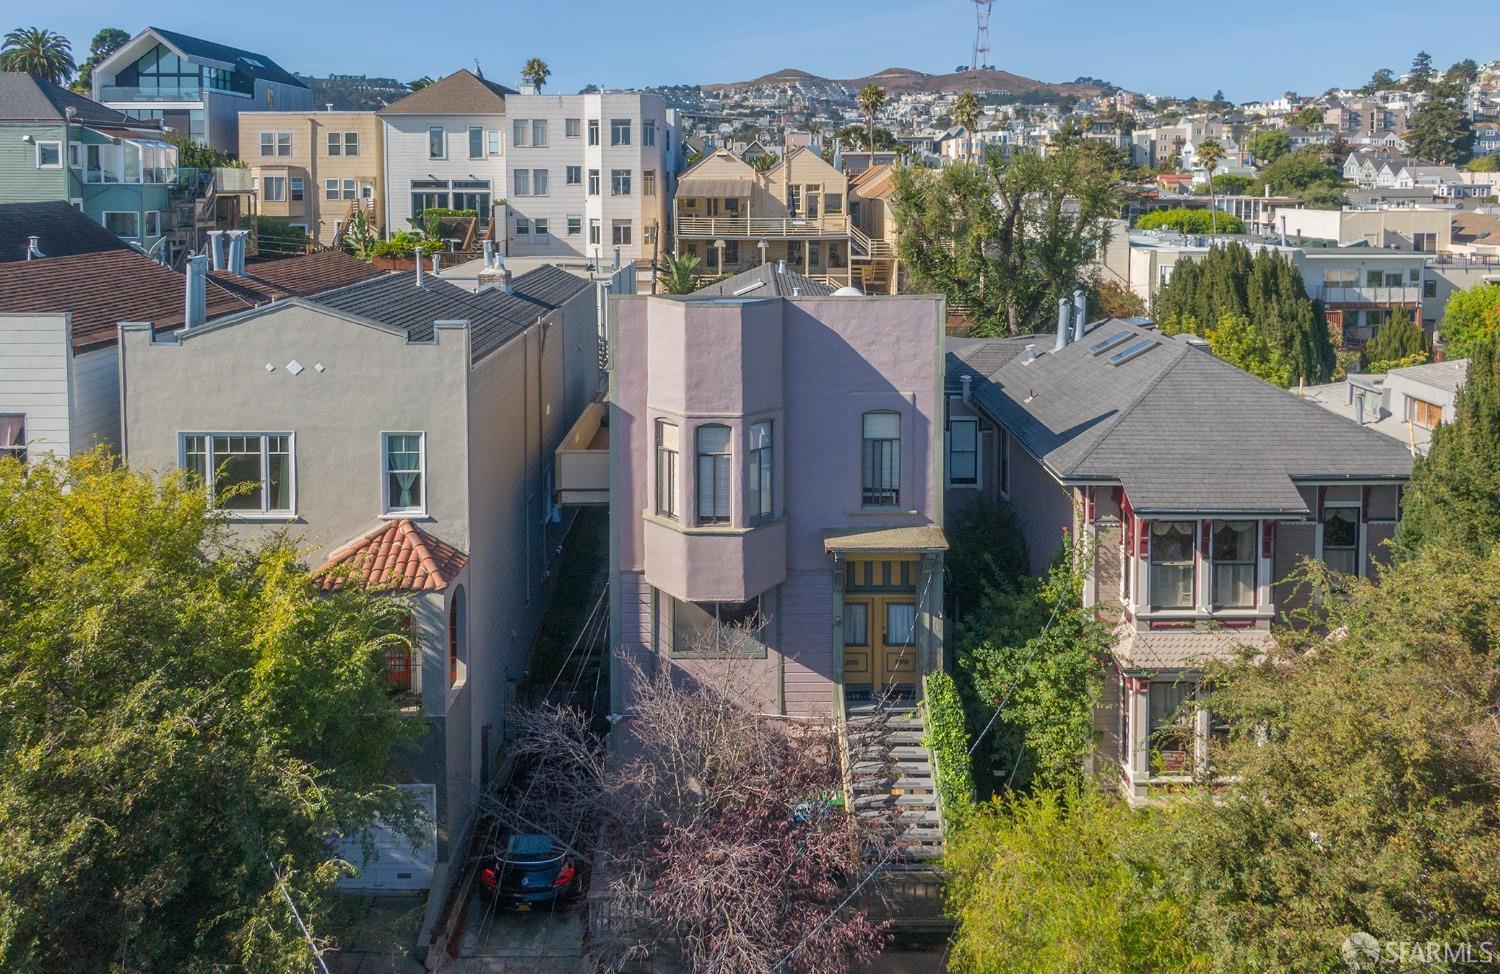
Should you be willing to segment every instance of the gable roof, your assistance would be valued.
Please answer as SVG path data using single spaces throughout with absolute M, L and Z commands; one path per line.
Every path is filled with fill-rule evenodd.
M 29 237 L 37 235 L 39 248 L 47 259 L 79 254 L 132 249 L 121 239 L 65 201 L 55 201 L 0 204 L 0 266 L 10 262 L 25 261 Z
M 96 124 L 122 127 L 141 126 L 138 122 L 117 111 L 67 89 L 22 72 L 0 72 L 0 121 L 65 121 L 70 108 L 74 110 L 73 121 L 80 124 Z
M 336 550 L 314 574 L 318 588 L 325 592 L 336 590 L 350 583 L 362 588 L 395 591 L 442 591 L 452 584 L 467 563 L 469 555 L 422 530 L 407 518 L 387 522 Z
M 280 84 L 306 88 L 302 81 L 265 55 L 155 27 L 148 27 L 147 30 L 191 59 L 201 59 L 229 63 L 254 78 Z
M 1108 319 L 1090 326 L 1084 338 L 1054 353 L 1051 338 L 949 340 L 948 377 L 972 376 L 972 399 L 1004 426 L 1061 482 L 1121 483 L 1135 509 L 1144 514 L 1202 513 L 1306 515 L 1309 509 L 1297 487 L 1299 482 L 1335 480 L 1400 480 L 1409 477 L 1413 461 L 1405 446 L 1261 380 L 1192 345 L 1124 320 Z M 1028 365 L 1022 352 L 1028 341 L 1044 352 Z M 1139 353 L 1117 365 L 1111 359 L 1139 344 Z M 1118 335 L 1121 341 L 1098 352 L 1094 349 Z
M 72 313 L 73 351 L 82 352 L 115 344 L 118 334 L 117 325 L 123 321 L 150 321 L 162 330 L 182 325 L 185 309 L 185 277 L 132 250 L 120 249 L 0 265 L 0 313 Z M 206 294 L 209 318 L 247 309 L 251 302 L 210 287 Z
M 483 79 L 466 69 L 461 69 L 378 110 L 378 115 L 423 114 L 503 114 L 505 110 L 505 96 L 519 94 L 515 90 Z
M 686 297 L 751 297 L 758 298 L 808 296 L 827 296 L 833 294 L 834 288 L 793 271 L 781 269 L 780 264 L 768 262 L 707 286 Z
M 383 275 L 385 272 L 340 250 L 331 249 L 247 266 L 245 275 L 240 276 L 224 271 L 210 271 L 210 280 L 212 285 L 256 302 L 296 296 L 307 296 Z

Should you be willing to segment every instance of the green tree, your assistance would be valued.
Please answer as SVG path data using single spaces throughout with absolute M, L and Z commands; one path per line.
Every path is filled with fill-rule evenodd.
M 1195 153 L 1197 164 L 1203 167 L 1207 172 L 1210 203 L 1211 236 L 1216 237 L 1218 215 L 1216 194 L 1214 188 L 1214 173 L 1225 157 L 1225 151 L 1221 143 L 1216 139 L 1210 137 L 1204 139 L 1197 147 Z
M 1142 230 L 1157 230 L 1166 229 L 1188 234 L 1206 234 L 1212 232 L 1218 221 L 1222 222 L 1227 233 L 1239 234 L 1245 231 L 1243 220 L 1230 214 L 1221 214 L 1215 217 L 1207 210 L 1200 208 L 1175 207 L 1171 209 L 1151 211 L 1137 219 L 1136 228 Z
M 1246 192 L 1259 196 L 1266 192 L 1303 198 L 1331 187 L 1341 193 L 1343 184 L 1342 158 L 1333 159 L 1329 150 L 1313 144 L 1292 151 L 1264 167 Z
M 311 240 L 305 231 L 279 219 L 256 216 L 245 216 L 241 221 L 244 227 L 254 232 L 257 256 L 269 258 L 287 257 L 307 253 Z
M 1464 106 L 1464 88 L 1458 84 L 1445 81 L 1431 86 L 1429 98 L 1412 113 L 1405 139 L 1409 153 L 1417 158 L 1437 164 L 1455 164 L 1469 157 L 1473 142 L 1472 126 Z
M 1211 332 L 1225 317 L 1246 318 L 1264 335 L 1276 357 L 1266 359 L 1266 367 L 1254 371 L 1269 379 L 1289 368 L 1290 382 L 1305 380 L 1309 385 L 1327 381 L 1337 363 L 1321 306 L 1309 299 L 1300 273 L 1287 257 L 1264 250 L 1253 253 L 1241 244 L 1233 243 L 1213 249 L 1199 261 L 1179 261 L 1170 280 L 1158 290 L 1151 308 L 1167 333 L 1190 332 L 1211 340 Z M 1225 347 L 1240 347 L 1244 339 L 1236 332 L 1231 332 Z
M 1247 316 L 1226 314 L 1220 317 L 1218 324 L 1207 332 L 1210 350 L 1216 356 L 1251 374 L 1284 388 L 1290 386 L 1294 380 L 1292 369 L 1279 349 L 1272 345 L 1265 331 L 1253 324 Z
M 1398 538 L 1401 550 L 1408 552 L 1429 548 L 1444 551 L 1493 552 L 1500 541 L 1500 334 L 1492 333 L 1475 343 L 1470 352 L 1465 383 L 1457 398 L 1455 421 L 1436 428 L 1427 456 L 1418 461 L 1404 499 L 1404 513 Z
M 435 83 L 435 79 L 427 75 L 425 75 L 406 83 L 406 87 L 412 92 L 419 91 Z
M 539 94 L 551 73 L 549 66 L 540 58 L 532 57 L 526 61 L 521 70 L 522 79 L 535 87 Z
M 979 113 L 979 104 L 975 95 L 971 92 L 962 92 L 956 100 L 953 113 L 954 123 L 964 129 L 968 137 L 969 147 L 969 161 L 973 161 L 974 155 L 974 148 L 978 135 Z
M 175 132 L 167 132 L 165 140 L 176 148 L 179 166 L 187 169 L 210 170 L 217 168 L 246 168 L 245 164 L 227 151 L 195 141 L 183 134 Z
M 1168 832 L 1162 861 L 1171 863 L 1172 887 L 1189 909 L 1194 936 L 1224 971 L 1341 971 L 1340 945 L 1356 929 L 1380 940 L 1480 944 L 1500 936 L 1500 888 L 1493 880 L 1500 839 L 1500 737 L 1493 722 L 1500 709 L 1500 614 L 1500 550 L 1480 556 L 1441 544 L 1384 572 L 1376 582 L 1331 578 L 1314 567 L 1308 580 L 1317 590 L 1343 589 L 1340 599 L 1324 599 L 1314 628 L 1258 659 L 1242 659 L 1210 668 L 1209 708 L 1230 730 L 1228 740 L 1208 754 L 1222 787 L 1188 798 Z
M 74 92 L 91 97 L 92 87 L 92 72 L 95 67 L 130 40 L 130 35 L 122 29 L 106 27 L 97 32 L 91 42 L 89 56 L 80 67 L 78 75 L 69 86 Z
M 1419 51 L 1414 58 L 1407 79 L 1407 86 L 1410 91 L 1425 91 L 1435 76 L 1431 55 L 1425 51 Z
M 1395 88 L 1397 83 L 1393 70 L 1386 68 L 1381 68 L 1374 72 L 1371 79 L 1362 89 L 1363 93 L 1370 94 Z
M 6 34 L 0 50 L 0 70 L 26 73 L 56 85 L 64 85 L 76 70 L 70 43 L 64 36 L 48 30 L 33 27 L 13 29 Z
M 1479 64 L 1473 59 L 1463 59 L 1451 66 L 1445 74 L 1444 80 L 1459 83 L 1466 85 L 1471 84 L 1478 80 L 1479 72 Z
M 1088 281 L 1095 256 L 1109 240 L 1108 220 L 1118 214 L 1123 182 L 1113 156 L 1090 143 L 1042 155 L 1023 151 L 1006 158 L 991 153 L 977 164 L 960 164 L 936 170 L 901 167 L 896 170 L 894 198 L 898 225 L 898 254 L 909 271 L 913 289 L 946 295 L 950 304 L 971 308 L 977 335 L 1045 328 L 1061 297 Z
M 1463 358 L 1469 356 L 1482 341 L 1500 333 L 1500 284 L 1481 282 L 1465 290 L 1452 294 L 1447 303 L 1439 328 L 1445 355 L 1449 358 Z
M 1500 154 L 1493 153 L 1476 157 L 1463 166 L 1466 171 L 1480 173 L 1489 173 L 1500 172 Z
M 1409 310 L 1402 306 L 1393 310 L 1389 318 L 1378 330 L 1376 334 L 1362 349 L 1362 370 L 1382 374 L 1392 368 L 1420 364 L 1429 358 L 1429 346 L 1426 334 L 1422 327 L 1415 323 Z
M 1250 149 L 1256 161 L 1264 166 L 1274 162 L 1291 151 L 1290 140 L 1285 131 L 1280 129 L 1267 129 L 1256 134 L 1250 141 Z M 1321 115 L 1317 121 L 1321 122 Z
M 886 103 L 886 93 L 882 87 L 871 82 L 861 89 L 856 96 L 856 102 L 861 113 L 866 117 L 866 137 L 865 144 L 866 148 L 873 148 L 875 141 L 875 123 L 876 119 Z
M 679 256 L 667 255 L 658 269 L 658 279 L 664 291 L 669 294 L 679 295 L 690 294 L 700 287 L 697 275 L 700 260 L 696 254 L 687 253 Z
M 1053 974 L 1060 971 L 1114 974 L 1199 972 L 1211 967 L 1193 948 L 1186 909 L 1169 892 L 1162 870 L 1152 855 L 1163 812 L 1137 812 L 1094 791 L 1043 790 L 986 806 L 950 839 L 944 865 L 950 873 L 948 912 L 958 922 L 947 969 L 958 974 Z
M 1315 105 L 1309 105 L 1290 117 L 1291 124 L 1303 128 L 1317 128 L 1323 124 L 1323 110 Z
M 351 587 L 320 595 L 289 542 L 278 537 L 248 548 L 232 545 L 202 490 L 176 475 L 161 482 L 118 468 L 102 450 L 63 464 L 0 462 L 0 748 L 0 969 L 19 973 L 236 970 L 287 974 L 309 970 L 308 950 L 277 885 L 276 872 L 317 936 L 333 902 L 333 881 L 341 871 L 327 837 L 356 832 L 382 813 L 390 823 L 411 822 L 411 810 L 386 781 L 393 748 L 412 743 L 415 730 L 385 693 L 386 649 L 407 645 L 404 602 Z
M 1220 195 L 1242 195 L 1254 181 L 1252 177 L 1244 175 L 1227 173 L 1219 173 L 1214 180 L 1214 188 Z M 1195 192 L 1204 195 L 1210 194 L 1207 184 L 1195 188 Z M 1221 213 L 1220 219 L 1230 215 Z

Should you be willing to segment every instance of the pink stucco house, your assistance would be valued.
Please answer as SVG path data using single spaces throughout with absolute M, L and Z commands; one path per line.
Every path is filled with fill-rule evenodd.
M 760 704 L 771 714 L 831 717 L 886 687 L 917 695 L 922 674 L 942 666 L 944 305 L 940 297 L 831 295 L 827 286 L 768 264 L 688 297 L 630 296 L 611 301 L 609 324 L 610 379 L 607 426 L 608 484 L 611 521 L 612 644 L 653 667 L 671 666 L 694 678 L 711 679 L 729 665 L 749 668 Z M 733 662 L 715 648 L 722 625 L 748 621 L 759 629 L 752 651 L 736 643 Z M 630 690 L 614 678 L 615 712 L 628 711 Z

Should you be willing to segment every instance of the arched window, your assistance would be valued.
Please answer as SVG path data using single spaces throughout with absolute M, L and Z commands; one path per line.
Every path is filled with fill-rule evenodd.
M 713 424 L 698 427 L 696 431 L 697 466 L 697 524 L 727 524 L 730 520 L 731 488 L 731 431 L 728 426 Z
M 878 507 L 894 507 L 900 504 L 900 477 L 901 469 L 900 440 L 901 418 L 899 413 L 892 411 L 874 411 L 863 414 L 862 422 L 862 505 Z
M 449 669 L 450 687 L 455 686 L 466 679 L 468 647 L 465 593 L 463 587 L 459 586 L 454 592 L 451 599 L 448 624 L 449 644 Z

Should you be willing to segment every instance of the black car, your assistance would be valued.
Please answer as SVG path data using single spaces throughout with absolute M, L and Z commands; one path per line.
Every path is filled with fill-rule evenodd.
M 513 834 L 506 841 L 504 847 L 487 855 L 480 865 L 479 878 L 481 891 L 505 905 L 527 910 L 534 905 L 573 900 L 580 893 L 582 880 L 578 863 L 556 840 L 545 834 Z

